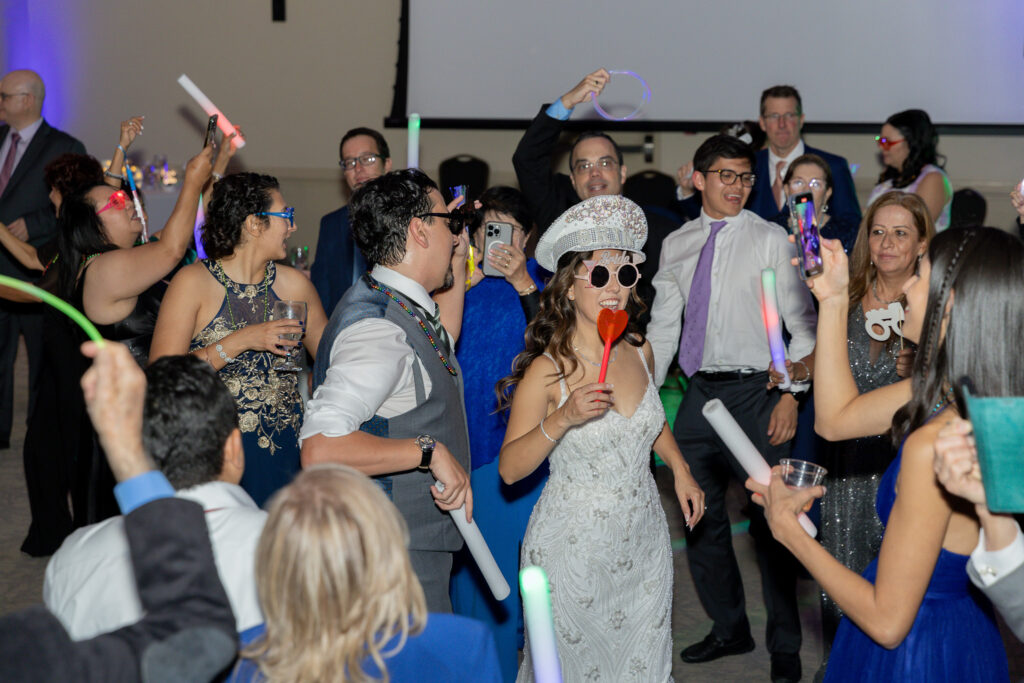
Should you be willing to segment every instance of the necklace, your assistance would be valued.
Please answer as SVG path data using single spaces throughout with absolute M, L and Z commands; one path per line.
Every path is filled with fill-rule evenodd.
M 272 262 L 268 262 L 265 271 L 263 280 L 257 285 L 246 285 L 244 291 L 239 285 L 229 278 L 223 268 L 221 260 L 214 261 L 213 273 L 225 288 L 225 297 L 232 328 L 238 330 L 232 308 L 229 287 L 240 299 L 245 298 L 249 299 L 254 313 L 255 311 L 254 299 L 258 296 L 261 287 L 264 293 L 263 322 L 267 322 L 267 317 L 269 298 L 270 282 L 272 275 Z
M 875 299 L 879 302 L 888 305 L 895 303 L 899 300 L 899 297 L 891 301 L 885 300 L 880 297 L 877 292 L 877 279 L 872 281 L 872 293 Z
M 600 367 L 601 364 L 590 360 L 590 359 L 583 355 L 581 351 L 575 344 L 572 348 L 578 357 L 594 367 Z M 618 346 L 613 351 L 613 352 L 609 360 L 609 364 L 615 361 L 617 356 Z
M 942 398 L 938 401 L 930 412 L 929 417 L 936 414 L 954 399 L 954 393 L 951 387 Z
M 368 277 L 367 282 L 370 288 L 382 293 L 390 298 L 418 323 L 446 369 L 453 376 L 457 376 L 457 372 L 440 349 L 433 335 L 429 330 L 423 320 L 404 302 L 400 299 L 389 289 L 379 284 Z

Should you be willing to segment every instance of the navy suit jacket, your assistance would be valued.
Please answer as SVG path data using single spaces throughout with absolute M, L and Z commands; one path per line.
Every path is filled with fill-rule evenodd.
M 329 318 L 337 303 L 349 288 L 367 269 L 365 261 L 352 237 L 348 205 L 324 216 L 321 220 L 315 258 L 311 271 L 311 280 L 319 295 L 326 314 Z
M 56 233 L 56 218 L 44 176 L 44 168 L 58 156 L 67 153 L 85 154 L 86 150 L 81 142 L 69 135 L 48 125 L 44 119 L 14 170 L 6 187 L 0 197 L 0 221 L 6 225 L 19 218 L 24 218 L 29 237 L 29 243 L 37 247 L 52 239 Z M 35 280 L 39 273 L 24 269 L 5 249 L 0 249 L 0 274 L 16 277 L 24 280 Z M 10 130 L 9 125 L 0 125 L 0 145 L 7 137 Z
M 828 215 L 840 219 L 843 225 L 859 225 L 862 216 L 848 163 L 845 158 L 805 145 L 805 153 L 818 155 L 828 163 L 832 173 L 833 193 L 828 202 Z M 766 220 L 772 221 L 779 213 L 779 209 L 772 194 L 769 166 L 769 150 L 765 148 L 757 152 L 755 168 L 756 180 L 746 207 Z

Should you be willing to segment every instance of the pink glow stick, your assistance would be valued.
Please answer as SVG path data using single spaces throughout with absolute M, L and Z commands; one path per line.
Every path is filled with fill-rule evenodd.
M 720 400 L 716 398 L 705 403 L 702 409 L 703 414 L 717 434 L 748 475 L 755 481 L 766 486 L 771 483 L 771 468 Z M 813 537 L 817 536 L 817 530 L 814 524 L 802 511 L 798 516 L 799 521 L 805 531 Z
M 762 295 L 762 312 L 767 334 L 771 357 L 775 370 L 783 375 L 783 380 L 778 386 L 782 391 L 791 388 L 791 379 L 786 368 L 786 353 L 781 331 L 780 317 L 778 311 L 775 271 L 771 268 L 764 268 L 761 273 Z
M 205 112 L 209 116 L 218 115 L 217 125 L 222 132 L 225 138 L 237 132 L 234 127 L 220 109 L 216 107 L 213 103 L 194 83 L 187 75 L 182 74 L 177 81 Z M 233 141 L 235 149 L 241 149 L 246 143 L 240 136 L 236 136 Z

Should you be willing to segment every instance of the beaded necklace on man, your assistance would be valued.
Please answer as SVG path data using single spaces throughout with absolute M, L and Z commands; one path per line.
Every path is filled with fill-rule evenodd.
M 390 298 L 418 323 L 446 369 L 453 376 L 457 376 L 457 372 L 440 349 L 434 337 L 422 319 L 403 301 L 396 296 L 390 289 L 379 284 L 371 279 L 366 280 L 370 288 L 382 293 Z

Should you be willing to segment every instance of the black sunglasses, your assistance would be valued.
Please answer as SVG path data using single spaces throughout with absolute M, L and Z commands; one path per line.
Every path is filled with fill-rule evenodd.
M 448 228 L 453 235 L 459 235 L 463 230 L 467 224 L 471 222 L 476 213 L 457 209 L 449 213 L 431 212 L 419 214 L 415 216 L 416 218 L 437 217 L 446 219 Z

